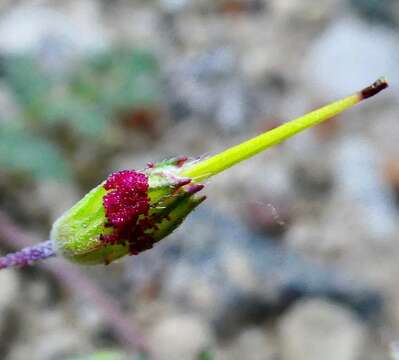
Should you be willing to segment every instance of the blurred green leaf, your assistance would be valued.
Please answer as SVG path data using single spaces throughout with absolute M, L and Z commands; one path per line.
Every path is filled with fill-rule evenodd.
M 18 56 L 6 57 L 4 61 L 4 78 L 13 91 L 25 115 L 24 122 L 37 126 L 53 126 L 60 123 L 66 124 L 79 135 L 94 138 L 105 133 L 108 123 L 121 112 L 155 106 L 160 102 L 160 79 L 158 63 L 153 54 L 145 50 L 133 49 L 112 49 L 82 60 L 75 68 L 63 76 L 47 72 L 33 56 Z
M 208 351 L 203 351 L 205 352 L 200 352 L 202 353 L 198 356 L 198 360 L 213 360 L 214 358 L 214 356 Z
M 70 170 L 67 164 L 59 150 L 55 145 L 44 139 L 36 137 L 21 129 L 0 126 L 0 166 L 2 170 L 21 172 L 28 172 L 38 179 L 51 178 L 56 178 L 62 180 L 69 180 L 71 176 Z
M 50 78 L 40 67 L 32 56 L 25 55 L 23 56 L 10 56 L 3 61 L 4 75 L 5 80 L 14 92 L 17 100 L 22 107 L 25 113 L 33 115 L 38 115 L 46 108 L 46 104 L 53 84 Z
M 58 102 L 53 102 L 51 106 L 48 106 L 43 114 L 43 118 L 45 119 L 47 124 L 62 122 L 68 123 L 70 127 L 83 136 L 91 137 L 100 136 L 105 130 L 108 117 L 105 112 L 101 112 L 98 106 L 93 106 L 93 104 L 84 104 L 79 98 L 70 97 Z
M 150 106 L 158 103 L 160 98 L 160 80 L 158 64 L 155 57 L 150 53 L 143 50 L 133 49 L 115 49 L 111 51 L 98 54 L 87 61 L 72 78 L 71 84 L 74 93 L 79 94 L 81 98 L 94 102 L 102 107 L 106 111 L 129 109 L 145 106 Z

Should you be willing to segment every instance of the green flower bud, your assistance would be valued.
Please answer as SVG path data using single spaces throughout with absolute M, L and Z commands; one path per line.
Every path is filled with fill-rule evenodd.
M 81 264 L 107 264 L 127 254 L 135 255 L 152 247 L 157 242 L 168 235 L 179 226 L 188 214 L 206 198 L 195 194 L 203 188 L 203 185 L 191 183 L 191 179 L 179 176 L 180 172 L 192 163 L 185 158 L 177 158 L 157 164 L 149 164 L 148 168 L 141 171 L 125 170 L 111 174 L 106 181 L 96 187 L 55 222 L 49 238 L 54 242 L 56 253 Z

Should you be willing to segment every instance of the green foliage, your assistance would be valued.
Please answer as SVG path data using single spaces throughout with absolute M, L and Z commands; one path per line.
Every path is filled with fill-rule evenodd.
M 2 126 L 0 133 L 0 168 L 13 172 L 26 172 L 31 173 L 36 179 L 51 178 L 55 178 L 61 180 L 69 180 L 71 176 L 71 170 L 57 147 L 44 138 L 36 137 L 20 129 Z
M 110 110 L 115 108 L 120 109 L 126 109 L 144 106 L 150 106 L 159 101 L 159 78 L 158 65 L 153 55 L 147 52 L 139 50 L 132 50 L 120 49 L 114 52 L 104 53 L 93 58 L 83 65 L 72 79 L 71 83 L 73 92 L 77 94 L 82 98 L 95 102 L 99 106 L 104 109 Z
M 7 56 L 2 63 L 3 78 L 15 96 L 17 103 L 21 106 L 22 116 L 18 119 L 8 119 L 13 125 L 12 129 L 0 124 L 0 165 L 3 171 L 10 171 L 20 170 L 27 171 L 40 178 L 55 177 L 67 179 L 71 177 L 71 172 L 60 148 L 63 144 L 65 130 L 77 145 L 87 140 L 103 145 L 104 138 L 112 126 L 118 126 L 118 115 L 130 111 L 157 106 L 160 98 L 159 70 L 156 58 L 149 52 L 137 49 L 113 49 L 81 60 L 73 68 L 69 66 L 61 73 L 47 67 L 36 56 Z M 60 139 L 52 135 L 53 142 L 49 142 L 48 135 L 57 131 L 63 133 Z
M 27 122 L 45 126 L 62 123 L 66 124 L 81 135 L 95 137 L 103 134 L 108 123 L 117 112 L 151 106 L 158 104 L 160 95 L 159 86 L 159 71 L 157 61 L 151 53 L 141 50 L 133 49 L 115 49 L 108 52 L 100 53 L 86 59 L 73 69 L 63 76 L 45 70 L 42 64 L 32 56 L 15 56 L 5 59 L 4 66 L 6 80 L 15 94 L 19 103 L 23 107 Z
M 199 355 L 197 360 L 214 360 L 214 356 L 209 352 L 207 351 L 202 352 L 200 355 Z
M 46 104 L 49 100 L 48 96 L 52 86 L 51 80 L 35 61 L 33 57 L 27 56 L 11 56 L 5 58 L 3 64 L 4 75 L 6 83 L 9 85 L 15 94 L 18 101 L 23 108 L 23 111 L 31 115 L 35 114 L 39 115 L 41 111 L 46 108 Z

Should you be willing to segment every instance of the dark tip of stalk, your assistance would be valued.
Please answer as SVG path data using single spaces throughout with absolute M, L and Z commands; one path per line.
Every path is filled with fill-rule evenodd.
M 371 85 L 367 87 L 360 92 L 361 100 L 363 100 L 371 97 L 377 94 L 381 91 L 388 87 L 388 83 L 386 79 L 384 78 L 380 78 Z

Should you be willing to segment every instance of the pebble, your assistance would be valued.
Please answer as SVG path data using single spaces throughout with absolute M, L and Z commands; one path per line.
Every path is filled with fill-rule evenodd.
M 17 345 L 12 347 L 7 359 L 14 360 L 26 359 L 29 353 L 29 360 L 42 360 L 65 359 L 72 357 L 81 353 L 85 353 L 93 351 L 92 346 L 86 333 L 80 329 L 74 319 L 69 315 L 73 314 L 55 308 L 52 310 L 44 309 L 40 311 L 35 311 L 28 307 L 24 319 L 26 327 L 21 328 L 20 338 L 24 340 Z
M 397 70 L 397 59 L 399 52 L 399 46 L 397 42 L 397 33 L 393 30 L 376 25 L 372 25 L 364 23 L 354 17 L 340 19 L 332 23 L 313 43 L 307 54 L 303 70 L 304 82 L 308 84 L 315 94 L 330 99 L 346 96 L 366 85 L 383 75 L 390 79 L 392 83 L 398 82 L 399 74 Z
M 351 312 L 337 305 L 321 300 L 307 300 L 297 304 L 284 315 L 280 321 L 278 327 L 282 360 L 318 360 L 322 358 L 325 360 L 361 360 L 362 349 L 365 344 L 366 339 L 364 326 L 355 318 Z
M 211 345 L 212 337 L 208 324 L 199 318 L 193 315 L 177 315 L 159 321 L 157 325 L 154 327 L 149 335 L 149 342 L 151 343 L 155 358 L 159 360 L 182 359 L 195 359 L 201 352 L 205 350 Z
M 68 2 L 68 10 L 60 8 L 23 3 L 21 5 L 15 6 L 9 11 L 4 13 L 0 22 L 0 52 L 8 54 L 17 54 L 41 51 L 43 55 L 48 55 L 49 45 L 60 54 L 64 54 L 72 52 L 85 53 L 93 51 L 97 51 L 105 47 L 107 42 L 106 36 L 98 16 L 98 7 L 95 1 L 72 1 Z
M 235 339 L 227 346 L 223 347 L 216 352 L 215 358 L 219 360 L 271 360 L 276 359 L 277 349 L 275 340 L 271 333 L 260 328 L 247 328 Z
M 213 46 L 202 52 L 187 57 L 177 64 L 172 64 L 168 73 L 170 91 L 168 91 L 170 98 L 172 117 L 178 119 L 183 119 L 192 116 L 197 116 L 203 119 L 212 120 L 217 124 L 219 128 L 227 133 L 242 130 L 251 118 L 251 98 L 248 83 L 244 77 L 237 63 L 238 56 L 230 46 Z
M 0 313 L 2 313 L 16 302 L 19 292 L 19 279 L 16 271 L 12 269 L 0 271 L 0 285 L 1 283 L 0 292 L 0 309 L 1 309 Z
M 0 292 L 0 337 L 8 339 L 11 335 L 10 330 L 14 329 L 15 325 L 15 320 L 13 316 L 11 316 L 15 311 L 15 307 L 18 302 L 18 298 L 20 291 L 20 285 L 18 276 L 16 271 L 12 269 L 0 271 L 0 285 L 1 283 Z M 6 344 L 2 344 L 0 347 L 2 350 L 5 345 Z
M 397 228 L 397 215 L 395 206 L 393 192 L 385 181 L 381 165 L 381 155 L 373 144 L 364 137 L 358 136 L 349 136 L 342 139 L 336 147 L 335 156 L 333 163 L 333 169 L 336 186 L 337 195 L 358 206 L 357 216 L 362 219 L 363 227 L 367 229 L 370 237 L 374 239 L 388 239 L 394 235 Z

